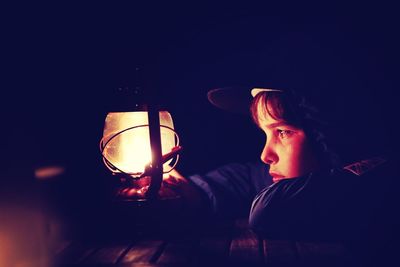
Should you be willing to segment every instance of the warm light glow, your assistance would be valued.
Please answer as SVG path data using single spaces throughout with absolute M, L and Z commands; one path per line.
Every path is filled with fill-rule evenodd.
M 137 112 L 112 112 L 107 115 L 103 135 L 103 145 L 110 141 L 105 147 L 103 153 L 107 160 L 123 172 L 138 174 L 143 173 L 145 165 L 151 162 L 152 158 L 150 147 L 150 143 L 148 121 L 148 116 L 146 111 L 139 111 Z M 173 124 L 171 115 L 166 111 L 160 111 L 160 125 L 165 126 L 170 128 L 161 127 L 161 132 L 162 154 L 170 152 L 175 145 L 175 135 L 173 131 Z M 114 137 L 112 136 L 126 129 L 129 129 Z M 168 164 L 170 161 L 164 164 Z
M 64 167 L 60 166 L 46 166 L 44 167 L 43 167 L 35 169 L 35 177 L 42 180 L 49 179 L 55 177 L 64 173 L 65 171 Z

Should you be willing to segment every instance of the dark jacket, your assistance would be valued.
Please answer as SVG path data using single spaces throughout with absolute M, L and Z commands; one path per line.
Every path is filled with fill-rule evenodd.
M 269 166 L 261 163 L 233 164 L 226 165 L 205 175 L 193 175 L 188 178 L 204 193 L 211 212 L 219 217 L 232 219 L 243 216 L 248 216 L 250 225 L 257 234 L 270 238 L 299 239 L 344 239 L 385 238 L 395 230 L 398 220 L 397 216 L 398 182 L 396 175 L 395 162 L 378 158 L 357 162 L 342 169 L 331 169 L 321 170 L 302 177 L 282 180 L 276 183 L 272 183 L 272 178 L 268 173 Z

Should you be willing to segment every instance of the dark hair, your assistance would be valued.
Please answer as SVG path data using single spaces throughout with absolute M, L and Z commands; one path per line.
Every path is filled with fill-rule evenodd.
M 306 101 L 304 96 L 300 96 L 291 91 L 265 91 L 257 94 L 252 101 L 250 108 L 251 115 L 254 122 L 259 126 L 259 105 L 261 105 L 261 110 L 276 120 L 283 121 L 298 128 L 303 129 L 314 151 L 321 160 L 321 164 L 331 167 L 335 167 L 340 166 L 340 161 L 337 155 L 328 146 L 325 132 L 327 128 L 327 124 L 321 119 L 317 108 L 311 105 Z
M 262 104 L 262 111 L 266 113 L 270 116 L 276 120 L 281 120 L 299 128 L 303 128 L 300 121 L 301 121 L 294 109 L 294 105 L 290 101 L 285 93 L 281 92 L 261 92 L 256 95 L 253 100 L 250 109 L 253 121 L 257 124 L 259 124 L 258 117 L 258 106 Z

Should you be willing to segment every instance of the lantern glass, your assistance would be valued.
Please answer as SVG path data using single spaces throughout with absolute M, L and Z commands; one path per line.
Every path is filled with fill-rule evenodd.
M 105 144 L 103 152 L 103 156 L 117 168 L 114 172 L 123 172 L 135 175 L 139 175 L 144 172 L 145 165 L 151 163 L 152 157 L 148 121 L 148 111 L 137 111 L 135 112 L 111 112 L 106 116 L 102 142 Z M 169 112 L 160 110 L 159 114 L 160 122 L 161 146 L 163 155 L 171 151 L 175 146 L 175 136 L 172 118 Z M 163 167 L 169 164 L 171 160 L 164 163 Z

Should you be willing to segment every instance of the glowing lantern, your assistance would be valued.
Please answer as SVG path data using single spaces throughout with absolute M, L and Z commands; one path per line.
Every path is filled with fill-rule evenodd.
M 141 178 L 151 176 L 152 184 L 157 183 L 152 191 L 158 191 L 162 180 L 162 174 L 171 171 L 178 161 L 177 155 L 181 149 L 178 136 L 174 130 L 172 118 L 169 112 L 164 111 L 153 110 L 146 111 L 122 112 L 111 112 L 106 116 L 104 128 L 103 137 L 100 143 L 100 147 L 105 165 L 116 175 L 121 174 L 125 179 L 129 177 L 130 183 Z M 173 167 L 169 165 L 173 163 Z M 143 184 L 139 182 L 136 184 Z
M 145 166 L 152 161 L 150 138 L 149 137 L 148 114 L 144 111 L 137 112 L 112 112 L 108 114 L 105 120 L 105 124 L 102 143 L 103 142 L 104 146 L 103 153 L 104 159 L 111 171 L 118 173 L 126 173 L 134 176 L 139 176 L 144 172 Z M 176 146 L 174 129 L 171 115 L 166 111 L 160 111 L 160 123 L 162 154 L 164 155 L 170 152 Z M 167 167 L 171 160 L 163 164 Z

